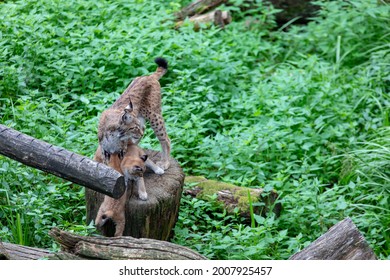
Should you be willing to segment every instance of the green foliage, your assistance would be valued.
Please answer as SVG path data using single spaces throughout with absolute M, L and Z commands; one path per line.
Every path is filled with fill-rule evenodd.
M 285 259 L 314 240 L 335 223 L 348 216 L 356 223 L 380 258 L 385 259 L 390 257 L 388 165 L 388 131 L 390 111 L 390 31 L 389 4 L 378 5 L 376 0 L 322 1 L 318 3 L 322 8 L 317 17 L 307 25 L 277 29 L 273 16 L 278 11 L 259 2 L 242 10 L 228 5 L 235 20 L 223 30 L 213 27 L 195 32 L 191 23 L 186 21 L 179 30 L 174 29 L 174 14 L 186 1 L 111 0 L 107 1 L 63 0 L 9 1 L 0 4 L 0 122 L 35 137 L 84 155 L 92 157 L 97 145 L 96 133 L 99 114 L 115 100 L 134 77 L 155 71 L 153 59 L 161 55 L 169 61 L 169 73 L 161 79 L 163 90 L 163 111 L 172 145 L 172 153 L 187 173 L 255 188 L 260 187 L 278 192 L 284 209 L 280 217 L 252 215 L 252 226 L 246 226 L 238 216 L 221 212 L 214 203 L 183 197 L 174 242 L 193 248 L 213 259 Z M 57 249 L 46 233 L 53 225 L 88 235 L 94 228 L 85 222 L 84 192 L 81 188 L 0 156 L 0 239 L 22 244 Z M 159 149 L 158 142 L 149 128 L 142 142 L 142 147 Z

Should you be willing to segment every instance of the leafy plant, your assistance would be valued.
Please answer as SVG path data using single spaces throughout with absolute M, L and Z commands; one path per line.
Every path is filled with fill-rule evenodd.
M 40 139 L 91 158 L 97 147 L 97 123 L 101 112 L 111 104 L 135 77 L 155 71 L 154 57 L 163 56 L 169 61 L 169 73 L 162 78 L 163 113 L 172 143 L 172 154 L 180 163 L 186 174 L 200 175 L 249 187 L 271 189 L 279 193 L 283 211 L 280 217 L 252 215 L 252 224 L 248 225 L 236 215 L 229 215 L 212 203 L 183 196 L 174 242 L 191 247 L 213 259 L 285 259 L 317 238 L 331 226 L 348 216 L 357 224 L 380 259 L 389 259 L 389 202 L 387 161 L 390 97 L 389 4 L 378 5 L 377 0 L 321 1 L 319 14 L 307 25 L 291 25 L 287 28 L 275 28 L 274 15 L 277 11 L 258 1 L 242 10 L 229 6 L 235 20 L 223 30 L 213 26 L 195 32 L 191 23 L 187 22 L 179 29 L 175 29 L 174 14 L 186 1 L 107 0 L 103 1 L 70 0 L 39 1 L 9 1 L 0 3 L 0 123 Z M 85 219 L 84 189 L 0 156 L 0 239 L 26 245 L 58 249 L 46 233 L 54 226 L 84 234 L 93 233 L 93 228 Z M 140 146 L 159 150 L 159 143 L 148 128 Z

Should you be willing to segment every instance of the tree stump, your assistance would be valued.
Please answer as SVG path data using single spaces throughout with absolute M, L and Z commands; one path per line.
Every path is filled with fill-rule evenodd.
M 184 183 L 184 174 L 177 161 L 171 158 L 169 169 L 162 175 L 154 174 L 151 170 L 147 170 L 144 175 L 144 179 L 148 197 L 147 201 L 142 201 L 132 194 L 126 204 L 126 225 L 123 235 L 138 238 L 147 238 L 161 240 L 169 240 L 171 232 L 177 220 L 180 201 Z M 105 195 L 86 188 L 86 192 L 87 224 L 95 220 L 99 208 Z M 114 236 L 115 228 L 112 223 L 107 223 L 102 229 L 101 233 L 106 236 L 110 237 Z M 160 152 L 155 151 L 145 150 L 150 159 L 156 162 L 160 157 Z

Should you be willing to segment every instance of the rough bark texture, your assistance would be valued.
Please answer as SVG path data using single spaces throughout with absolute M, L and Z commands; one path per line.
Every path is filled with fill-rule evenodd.
M 61 244 L 63 252 L 55 254 L 51 259 L 89 259 L 126 260 L 132 259 L 147 260 L 200 260 L 205 259 L 205 257 L 185 247 L 164 241 L 149 239 L 139 239 L 127 236 L 111 238 L 101 237 L 86 237 L 73 234 L 55 228 L 50 231 L 50 235 Z
M 0 242 L 0 260 L 34 260 L 48 257 L 52 255 L 50 251 L 42 249 L 30 247 L 8 243 L 3 242 L 5 243 Z
M 203 14 L 224 3 L 228 1 L 226 0 L 198 0 L 189 4 L 188 6 L 184 7 L 181 11 L 176 14 L 177 19 L 179 20 L 183 20 L 187 17 L 190 17 L 196 14 Z
M 332 227 L 324 234 L 306 248 L 290 257 L 290 260 L 373 260 L 378 259 L 364 238 L 350 218 L 347 218 Z
M 161 240 L 168 240 L 172 229 L 177 221 L 180 200 L 184 183 L 184 174 L 180 166 L 175 160 L 171 158 L 169 169 L 162 175 L 158 175 L 149 170 L 144 174 L 144 179 L 146 188 L 148 195 L 148 199 L 143 201 L 132 195 L 128 201 L 126 207 L 126 225 L 123 235 L 138 238 L 149 238 Z M 102 194 L 86 189 L 87 223 L 95 219 L 98 210 L 104 198 Z M 102 234 L 106 236 L 113 236 L 114 232 L 114 224 L 108 224 L 103 227 Z M 155 162 L 160 158 L 160 153 L 156 151 L 151 151 L 145 150 L 146 154 Z
M 75 183 L 100 192 L 115 198 L 120 197 L 124 192 L 125 188 L 123 176 L 115 170 L 103 164 L 94 161 L 86 157 L 74 153 L 59 147 L 54 146 L 50 144 L 19 132 L 0 124 L 0 153 L 10 158 L 18 161 L 24 164 L 47 172 Z
M 191 184 L 191 187 L 185 189 L 184 193 L 205 200 L 209 200 L 212 195 L 217 194 L 217 200 L 221 202 L 228 212 L 233 212 L 235 208 L 238 208 L 240 215 L 246 218 L 250 218 L 250 212 L 248 192 L 249 190 L 252 202 L 254 205 L 253 209 L 255 214 L 262 215 L 271 210 L 277 215 L 279 216 L 281 211 L 282 205 L 278 202 L 276 202 L 278 195 L 274 190 L 265 196 L 263 189 L 256 189 L 236 186 L 231 184 L 210 180 L 200 176 L 187 176 L 185 180 L 185 184 Z

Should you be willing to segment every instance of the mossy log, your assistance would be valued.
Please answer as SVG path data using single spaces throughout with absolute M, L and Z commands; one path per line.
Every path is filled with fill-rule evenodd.
M 250 218 L 250 205 L 248 192 L 250 193 L 250 197 L 252 201 L 254 214 L 265 215 L 267 212 L 272 211 L 279 217 L 282 208 L 281 204 L 277 202 L 278 194 L 274 191 L 265 194 L 263 189 L 257 189 L 237 186 L 230 184 L 213 180 L 209 180 L 201 176 L 187 176 L 184 183 L 190 186 L 184 189 L 184 193 L 203 200 L 210 200 L 210 196 L 217 195 L 217 199 L 229 213 L 233 213 L 236 207 L 238 209 L 238 213 L 245 218 Z
M 163 175 L 158 175 L 149 170 L 145 171 L 144 178 L 145 184 L 148 195 L 148 199 L 144 201 L 133 195 L 128 200 L 126 206 L 126 225 L 123 235 L 138 238 L 149 238 L 161 240 L 169 240 L 173 228 L 177 220 L 180 201 L 184 183 L 184 174 L 177 161 L 172 158 L 170 160 L 170 166 Z M 87 224 L 95 220 L 99 208 L 104 198 L 103 194 L 96 192 L 92 190 L 86 189 Z M 115 231 L 114 223 L 107 223 L 102 229 L 101 233 L 105 236 L 113 236 Z M 148 150 L 144 150 L 150 159 L 156 162 L 160 157 L 160 152 Z
M 332 227 L 324 234 L 306 248 L 290 257 L 290 260 L 376 260 L 377 258 L 363 236 L 359 231 L 350 218 L 346 218 Z
M 51 256 L 48 259 L 93 259 L 116 260 L 203 260 L 207 258 L 192 250 L 185 247 L 164 241 L 149 239 L 139 239 L 127 236 L 110 238 L 104 237 L 91 237 L 81 236 L 54 228 L 48 233 L 61 245 L 62 251 Z

